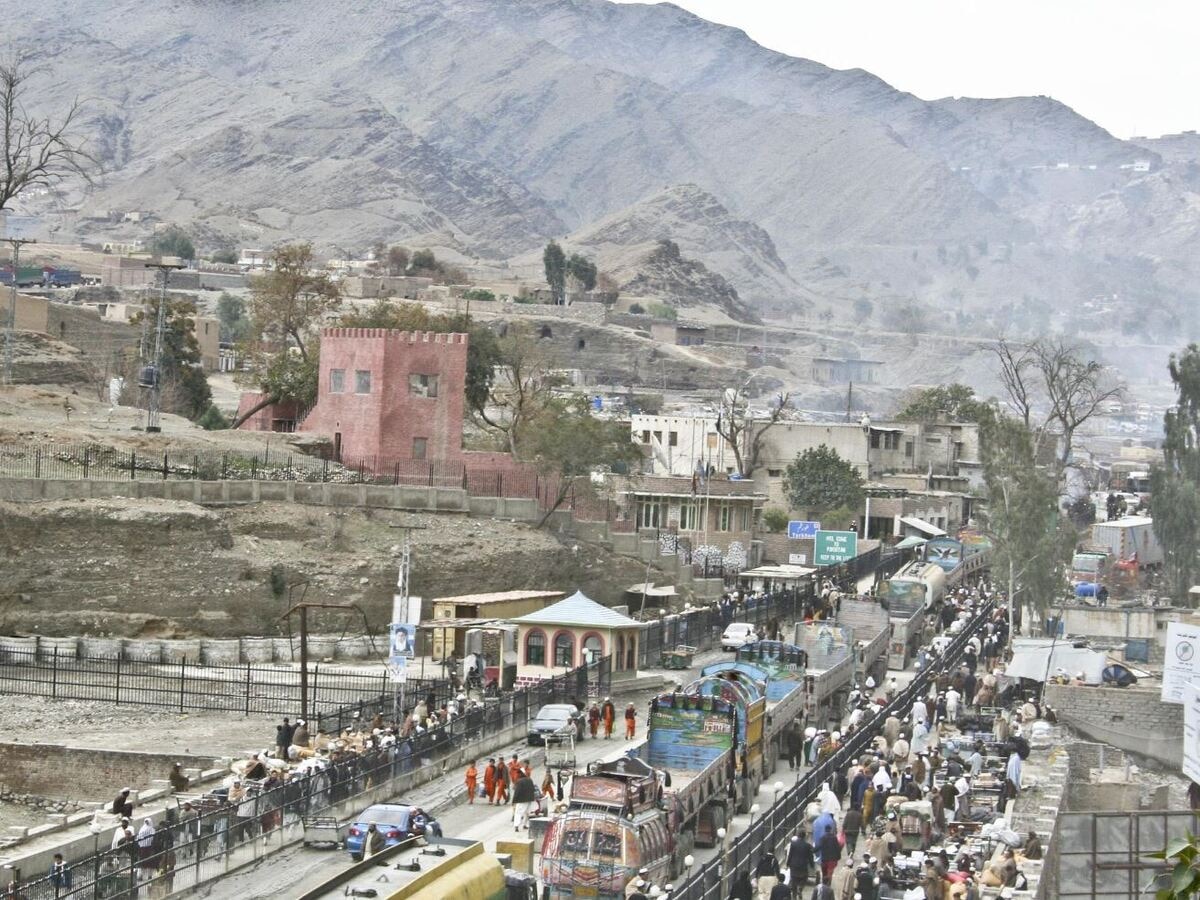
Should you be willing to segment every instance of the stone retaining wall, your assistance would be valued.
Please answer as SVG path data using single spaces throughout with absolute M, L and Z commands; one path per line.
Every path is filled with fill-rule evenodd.
M 1059 720 L 1092 740 L 1104 742 L 1125 751 L 1156 760 L 1176 769 L 1182 764 L 1183 705 L 1161 703 L 1159 687 L 1108 688 L 1061 685 L 1046 685 L 1045 700 L 1057 712 Z
M 111 800 L 124 786 L 136 789 L 147 786 L 153 781 L 167 778 L 174 762 L 182 762 L 185 769 L 210 769 L 217 762 L 213 757 L 77 748 L 41 743 L 31 744 L 3 742 L 0 746 L 0 779 L 8 792 L 46 798 L 99 801 Z

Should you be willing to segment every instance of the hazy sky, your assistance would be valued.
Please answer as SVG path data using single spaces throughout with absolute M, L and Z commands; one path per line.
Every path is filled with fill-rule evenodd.
M 992 97 L 1045 94 L 1064 102 L 1118 136 L 1156 135 L 1200 128 L 1200 55 L 1195 46 L 1200 26 L 1200 3 L 1194 0 L 992 0 L 844 0 L 675 0 L 676 4 L 707 19 L 743 29 L 760 44 L 791 55 L 806 57 L 838 69 L 863 67 L 898 88 L 928 99 L 950 96 Z

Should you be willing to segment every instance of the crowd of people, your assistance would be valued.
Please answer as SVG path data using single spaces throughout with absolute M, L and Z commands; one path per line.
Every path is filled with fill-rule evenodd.
M 1020 838 L 1008 825 L 1009 806 L 1022 789 L 1022 766 L 1030 751 L 1029 730 L 1053 719 L 1053 712 L 1017 695 L 1016 685 L 1003 678 L 1003 659 L 1010 637 L 1004 604 L 999 602 L 955 662 L 943 658 L 951 644 L 993 594 L 986 584 L 950 594 L 931 621 L 928 642 L 919 650 L 917 667 L 931 674 L 927 688 L 901 715 L 891 711 L 880 723 L 879 716 L 900 691 L 894 676 L 877 685 L 872 678 L 852 693 L 843 730 L 830 730 L 794 723 L 786 737 L 787 758 L 793 770 L 824 763 L 862 728 L 879 730 L 866 751 L 823 786 L 807 811 L 806 826 L 790 839 L 782 862 L 766 851 L 750 872 L 741 872 L 733 885 L 733 900 L 799 900 L 811 882 L 813 900 L 876 900 L 888 886 L 899 895 L 919 884 L 928 900 L 977 899 L 983 886 L 1019 888 L 1021 860 L 1041 858 L 1042 848 L 1035 832 Z M 838 598 L 831 590 L 826 602 L 835 608 Z M 990 846 L 999 848 L 986 860 L 982 852 Z M 911 857 L 901 849 L 919 851 L 920 857 Z

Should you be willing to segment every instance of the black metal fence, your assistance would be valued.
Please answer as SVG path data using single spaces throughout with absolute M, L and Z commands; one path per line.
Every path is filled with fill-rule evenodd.
M 659 665 L 662 652 L 680 645 L 692 646 L 699 650 L 709 650 L 719 647 L 721 634 L 730 622 L 744 622 L 764 627 L 773 619 L 786 623 L 799 614 L 805 604 L 813 595 L 811 584 L 804 584 L 793 590 L 774 592 L 760 598 L 749 597 L 725 607 L 716 603 L 663 617 L 645 624 L 640 640 L 639 667 L 654 667 Z
M 723 900 L 731 896 L 734 876 L 740 871 L 751 873 L 757 860 L 768 851 L 778 854 L 805 821 L 807 805 L 816 798 L 823 782 L 830 781 L 866 751 L 888 715 L 905 716 L 917 696 L 927 693 L 929 684 L 941 668 L 951 665 L 960 658 L 971 636 L 982 627 L 994 604 L 988 603 L 983 606 L 967 628 L 962 630 L 948 647 L 938 671 L 933 667 L 916 675 L 910 685 L 857 730 L 837 752 L 805 774 L 772 805 L 753 821 L 747 830 L 727 843 L 715 857 L 697 871 L 672 893 L 672 900 Z
M 49 653 L 0 648 L 0 694 L 9 694 L 168 708 L 180 711 L 213 710 L 243 714 L 296 714 L 301 710 L 300 668 L 244 665 L 205 665 L 194 663 L 151 664 L 134 662 L 118 657 L 90 657 L 60 656 L 53 647 Z M 391 682 L 381 665 L 378 673 L 356 672 L 337 667 L 315 665 L 308 669 L 308 704 L 311 717 L 323 711 L 351 706 L 365 697 L 378 697 Z M 440 702 L 450 698 L 450 682 L 437 679 L 415 679 L 413 689 L 436 694 Z
M 510 704 L 518 721 L 522 713 L 532 715 L 544 704 L 588 699 L 606 695 L 611 687 L 612 666 L 610 657 L 605 657 L 587 666 L 583 666 L 524 687 L 485 698 L 486 702 L 501 701 Z M 406 712 L 419 700 L 433 698 L 436 706 L 448 701 L 456 690 L 450 681 L 435 681 L 436 692 L 419 679 L 410 679 L 402 686 L 392 686 L 384 693 L 361 699 L 347 705 L 318 712 L 313 718 L 319 730 L 328 734 L 336 734 L 362 720 L 370 721 L 377 714 L 389 720 L 399 708 Z
M 474 496 L 537 499 L 545 504 L 556 499 L 560 478 L 528 469 L 469 468 L 465 463 L 371 457 L 333 460 L 293 452 L 290 447 L 274 451 L 268 448 L 259 453 L 165 451 L 156 453 L 122 450 L 98 444 L 45 443 L 41 444 L 0 444 L 0 477 L 69 480 L 128 481 L 132 480 L 279 481 L 460 488 Z
M 47 874 L 25 882 L 14 872 L 18 884 L 3 895 L 27 899 L 74 898 L 92 900 L 165 896 L 211 881 L 301 838 L 305 820 L 322 815 L 343 819 L 367 803 L 394 796 L 441 775 L 441 760 L 527 722 L 529 711 L 546 702 L 563 702 L 585 696 L 590 685 L 603 683 L 612 671 L 607 658 L 503 697 L 488 699 L 482 708 L 471 709 L 440 726 L 385 747 L 358 753 L 335 753 L 326 767 L 279 783 L 247 781 L 247 794 L 230 797 L 227 793 L 198 803 L 196 811 L 169 810 L 164 823 L 149 835 L 113 848 L 113 829 L 97 834 L 94 850 L 83 859 L 69 862 L 63 875 Z

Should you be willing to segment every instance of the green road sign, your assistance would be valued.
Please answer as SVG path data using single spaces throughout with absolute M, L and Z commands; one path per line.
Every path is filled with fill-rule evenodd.
M 857 555 L 857 534 L 852 531 L 827 531 L 821 530 L 816 532 L 815 540 L 814 563 L 818 566 L 833 565 L 849 561 Z

